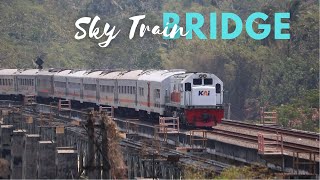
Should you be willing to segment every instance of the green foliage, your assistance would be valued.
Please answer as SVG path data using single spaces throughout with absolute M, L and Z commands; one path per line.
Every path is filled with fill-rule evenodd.
M 275 107 L 278 113 L 279 122 L 282 126 L 287 127 L 310 131 L 313 131 L 318 132 L 319 130 L 319 103 L 318 105 L 319 99 L 319 90 L 315 89 L 314 90 L 310 90 L 305 92 L 301 96 L 296 99 L 294 99 L 289 103 L 291 104 L 282 105 L 278 107 Z
M 195 165 L 191 166 L 184 166 L 183 171 L 183 179 L 211 179 L 213 178 L 215 174 L 213 170 L 205 169 L 201 169 Z
M 267 168 L 265 167 L 253 166 L 249 167 L 249 166 L 240 167 L 236 167 L 232 166 L 232 167 L 226 169 L 220 174 L 221 175 L 215 178 L 218 179 L 269 179 L 273 177 L 273 174 L 269 172 Z
M 142 0 L 112 0 L 108 1 L 96 0 L 70 0 L 66 1 L 60 0 L 55 1 L 47 0 L 3 0 L 0 4 L 0 20 L 2 24 L 0 28 L 0 68 L 30 68 L 35 67 L 33 61 L 38 56 L 42 56 L 45 61 L 45 67 L 82 68 L 108 68 L 139 69 L 182 68 L 192 71 L 202 71 L 214 73 L 224 82 L 224 86 L 228 93 L 231 105 L 232 119 L 258 118 L 258 110 L 260 106 L 278 106 L 282 104 L 295 103 L 295 100 L 307 101 L 306 106 L 316 108 L 319 102 L 316 93 L 304 93 L 311 91 L 316 91 L 319 87 L 319 12 L 318 1 L 314 0 L 307 1 L 289 0 L 282 1 L 264 0 L 223 1 L 217 0 L 189 0 L 185 1 L 153 0 L 146 1 Z M 291 40 L 276 41 L 272 32 L 266 40 L 256 41 L 243 32 L 236 40 L 200 40 L 195 37 L 191 40 L 180 39 L 176 40 L 163 40 L 161 36 L 155 36 L 148 33 L 141 39 L 137 31 L 132 41 L 128 38 L 131 22 L 128 18 L 135 15 L 146 14 L 146 19 L 142 22 L 151 26 L 162 24 L 161 12 L 174 12 L 180 15 L 180 26 L 185 27 L 185 12 L 198 12 L 203 14 L 205 18 L 205 23 L 201 30 L 208 35 L 210 31 L 209 16 L 210 12 L 216 12 L 219 16 L 220 12 L 233 12 L 239 15 L 244 21 L 252 12 L 261 11 L 271 15 L 266 21 L 256 20 L 262 23 L 272 23 L 271 29 L 274 30 L 274 12 L 291 12 L 290 27 Z M 102 29 L 107 21 L 111 25 L 121 29 L 120 33 L 107 48 L 98 47 L 98 43 L 105 40 L 86 39 L 78 41 L 73 38 L 77 31 L 74 24 L 77 19 L 84 16 L 99 16 L 102 20 L 97 24 Z M 217 34 L 221 34 L 221 26 L 218 20 Z M 283 111 L 292 111 L 289 107 Z M 256 24 L 252 26 L 258 31 Z

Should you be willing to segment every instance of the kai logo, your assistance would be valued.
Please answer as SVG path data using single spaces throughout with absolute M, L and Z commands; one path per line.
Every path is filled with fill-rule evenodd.
M 199 96 L 209 96 L 210 95 L 210 91 L 199 91 Z

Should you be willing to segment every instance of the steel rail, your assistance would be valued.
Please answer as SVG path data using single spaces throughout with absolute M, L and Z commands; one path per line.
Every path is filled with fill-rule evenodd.
M 272 133 L 280 133 L 284 135 L 297 137 L 299 138 L 303 138 L 319 141 L 319 138 L 320 134 L 318 133 L 302 131 L 301 130 L 287 129 L 280 127 L 267 126 L 252 124 L 247 123 L 233 120 L 226 120 L 224 119 L 221 123 L 226 125 L 240 127 L 245 128 L 249 128 L 255 130 L 259 130 Z

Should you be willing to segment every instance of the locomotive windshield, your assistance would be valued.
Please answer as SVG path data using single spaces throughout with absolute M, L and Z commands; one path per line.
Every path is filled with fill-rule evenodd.
M 193 85 L 202 85 L 202 79 L 198 78 L 200 79 L 193 79 Z
M 213 79 L 211 78 L 205 78 L 204 81 L 204 85 L 212 85 L 213 83 Z

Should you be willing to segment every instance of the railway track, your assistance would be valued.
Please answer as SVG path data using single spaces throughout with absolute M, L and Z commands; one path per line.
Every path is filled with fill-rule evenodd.
M 230 138 L 245 142 L 252 143 L 257 143 L 258 141 L 258 137 L 254 135 L 250 135 L 237 132 L 224 130 L 218 129 L 214 129 L 213 131 L 209 131 L 210 134 L 223 136 L 224 137 L 230 137 Z M 296 143 L 283 141 L 283 144 L 284 150 L 295 151 L 299 151 L 306 152 L 304 151 L 311 152 L 319 152 L 319 147 L 310 146 Z M 265 138 L 265 140 L 270 141 L 275 140 L 270 138 Z
M 223 120 L 222 123 L 223 124 L 230 126 L 234 126 L 244 128 L 249 128 L 254 130 L 258 130 L 270 133 L 279 133 L 287 136 L 291 136 L 301 138 L 309 139 L 317 141 L 319 141 L 319 138 L 320 134 L 316 133 L 303 131 L 299 130 L 287 129 L 280 127 L 267 126 L 251 124 L 238 121 L 228 120 Z

